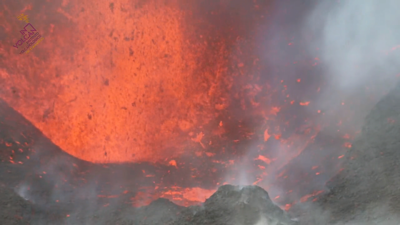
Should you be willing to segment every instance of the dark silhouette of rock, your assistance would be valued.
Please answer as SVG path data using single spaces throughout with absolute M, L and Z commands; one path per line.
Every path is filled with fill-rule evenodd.
M 14 191 L 4 186 L 0 185 L 0 224 L 15 225 L 22 225 L 29 224 L 30 215 L 32 210 L 32 205 L 21 197 L 17 195 Z
M 223 185 L 208 199 L 205 202 L 201 207 L 183 212 L 181 217 L 172 223 L 174 225 L 200 225 L 204 224 L 213 225 L 229 225 L 233 224 L 244 225 L 252 225 L 268 223 L 268 224 L 283 225 L 289 225 L 296 224 L 295 220 L 291 220 L 287 213 L 274 204 L 269 197 L 268 193 L 260 187 L 256 186 L 244 186 L 244 187 L 229 185 Z

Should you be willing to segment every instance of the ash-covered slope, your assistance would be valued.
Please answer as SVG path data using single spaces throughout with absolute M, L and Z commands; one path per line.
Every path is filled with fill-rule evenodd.
M 177 218 L 179 214 L 186 207 L 179 206 L 173 203 L 167 199 L 161 198 L 152 202 L 150 205 L 136 209 L 134 215 L 126 215 L 122 214 L 121 217 L 127 218 L 131 218 L 134 224 L 166 224 L 170 223 Z
M 32 208 L 31 204 L 19 196 L 10 189 L 0 184 L 0 224 L 15 225 L 22 225 L 29 224 L 28 222 L 30 218 L 31 214 Z
M 88 224 L 102 224 L 106 225 L 110 224 L 129 225 L 205 225 L 263 225 L 267 224 L 284 225 L 293 225 L 298 223 L 290 219 L 286 213 L 272 202 L 267 192 L 263 189 L 257 186 L 247 186 L 243 187 L 228 185 L 223 185 L 201 206 L 194 206 L 186 208 L 178 206 L 166 199 L 158 199 L 147 206 L 138 208 L 128 207 L 122 205 L 115 207 L 105 207 L 95 210 L 87 209 L 77 213 L 69 214 L 70 207 L 51 210 L 47 209 L 45 210 L 41 209 L 36 205 L 22 198 L 12 190 L 4 186 L 0 188 L 0 224 L 20 225 L 25 224 L 69 224 L 73 225 Z M 64 216 L 68 214 L 68 218 Z
M 128 207 L 124 204 L 116 205 L 108 207 L 79 208 L 80 202 L 72 202 L 71 205 L 57 204 L 44 208 L 21 197 L 13 190 L 4 185 L 0 185 L 0 225 L 53 225 L 57 224 L 74 225 L 84 225 L 88 224 L 107 225 L 113 224 L 118 225 L 164 225 L 170 223 L 177 218 L 179 214 L 185 207 L 179 206 L 166 199 L 160 199 L 153 201 L 150 205 L 138 208 Z M 72 210 L 77 207 L 80 210 Z
M 4 185 L 0 184 L 0 225 L 16 225 L 39 224 L 43 225 L 52 224 L 59 224 L 65 217 L 65 213 L 62 213 L 58 207 L 55 207 L 44 209 L 21 197 L 13 190 L 9 188 Z
M 388 205 L 390 212 L 395 214 L 400 215 L 400 112 L 400 82 L 394 89 L 378 102 L 374 108 L 368 115 L 365 120 L 361 135 L 354 141 L 353 146 L 346 154 L 346 159 L 343 165 L 344 170 L 327 184 L 332 191 L 321 199 L 321 205 L 332 213 L 332 218 L 349 218 L 354 216 L 368 208 L 373 204 Z
M 192 207 L 185 210 L 179 219 L 170 224 L 175 225 L 244 225 L 269 224 L 288 225 L 297 224 L 286 213 L 272 202 L 267 192 L 259 186 L 248 186 L 242 187 L 230 185 L 223 185 L 200 207 Z

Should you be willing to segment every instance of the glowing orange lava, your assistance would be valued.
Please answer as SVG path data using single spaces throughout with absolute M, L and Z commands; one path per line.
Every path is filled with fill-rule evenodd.
M 0 14 L 7 40 L 0 45 L 0 55 L 4 60 L 0 65 L 0 98 L 26 118 L 61 149 L 78 158 L 95 163 L 120 162 L 150 162 L 157 166 L 164 163 L 163 172 L 142 170 L 143 176 L 149 184 L 143 185 L 131 200 L 137 206 L 146 204 L 159 197 L 165 197 L 185 206 L 203 201 L 222 183 L 240 183 L 240 174 L 247 179 L 245 183 L 269 187 L 273 181 L 286 181 L 292 185 L 302 179 L 296 176 L 298 169 L 285 167 L 316 142 L 315 138 L 324 127 L 335 127 L 336 118 L 322 124 L 320 118 L 329 113 L 340 116 L 336 113 L 314 108 L 314 98 L 320 91 L 321 76 L 307 76 L 316 65 L 314 61 L 294 62 L 283 54 L 304 50 L 284 37 L 276 41 L 275 33 L 266 38 L 270 16 L 269 1 L 240 1 L 162 0 L 116 0 L 112 1 L 74 0 L 61 0 L 56 3 L 48 1 L 42 4 L 27 4 L 22 11 L 3 5 L 4 12 Z M 18 55 L 11 46 L 19 37 L 20 22 L 14 17 L 23 11 L 29 16 L 31 22 L 45 39 L 30 54 Z M 268 50 L 270 57 L 277 57 L 270 63 L 283 61 L 284 66 L 270 66 L 259 49 L 270 42 L 277 46 Z M 287 193 L 280 193 L 278 198 L 288 210 L 293 202 L 284 200 Z M 303 71 L 305 67 L 311 71 L 294 76 L 290 71 Z M 104 194 L 99 198 L 113 198 L 118 195 Z M 307 171 L 314 176 L 322 176 L 319 171 Z M 309 96 L 299 96 L 305 88 Z M 317 197 L 318 191 L 304 198 Z M 355 117 L 345 112 L 346 120 Z M 338 150 L 336 161 L 344 153 Z M 318 153 L 323 146 L 310 150 Z M 168 183 L 165 174 L 172 175 Z M 352 147 L 350 141 L 343 146 Z M 301 191 L 309 193 L 307 188 Z
M 28 12 L 34 25 L 45 34 L 46 41 L 41 44 L 42 50 L 35 50 L 33 54 L 27 55 L 6 54 L 21 68 L 15 71 L 1 71 L 0 81 L 9 89 L 1 91 L 0 96 L 11 106 L 27 118 L 58 146 L 75 157 L 92 162 L 135 162 L 139 161 L 158 162 L 180 155 L 188 143 L 192 143 L 190 133 L 209 123 L 228 103 L 224 97 L 227 89 L 219 89 L 220 86 L 229 87 L 229 82 L 226 78 L 226 58 L 229 53 L 224 42 L 212 43 L 199 33 L 193 33 L 192 24 L 189 20 L 190 12 L 180 9 L 177 1 L 132 1 L 125 0 L 111 2 L 85 1 L 66 1 L 57 10 L 58 16 L 66 23 L 44 24 L 34 15 L 34 11 Z M 10 21 L 9 28 L 17 30 L 19 24 Z

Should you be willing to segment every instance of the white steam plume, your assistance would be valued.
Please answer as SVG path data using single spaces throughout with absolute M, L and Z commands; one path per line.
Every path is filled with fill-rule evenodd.
M 342 90 L 350 89 L 365 84 L 365 81 L 370 79 L 376 81 L 389 79 L 393 81 L 394 76 L 399 73 L 399 58 L 396 58 L 395 50 L 400 51 L 400 32 L 398 28 L 400 24 L 400 15 L 397 10 L 400 6 L 400 2 L 395 0 L 384 0 L 380 1 L 368 0 L 353 0 L 351 1 L 321 1 L 317 6 L 307 21 L 307 32 L 311 31 L 317 37 L 317 41 L 310 47 L 312 53 L 319 54 L 326 68 L 331 81 L 335 84 Z
M 322 94 L 312 109 L 320 109 L 328 111 L 324 119 L 326 121 L 338 116 L 354 118 L 346 126 L 355 130 L 359 129 L 365 116 L 377 102 L 382 97 L 395 85 L 398 80 L 400 72 L 400 29 L 400 15 L 398 11 L 400 2 L 395 0 L 384 0 L 380 1 L 368 0 L 354 0 L 350 1 L 320 1 L 313 10 L 304 24 L 303 35 L 311 35 L 313 41 L 309 43 L 309 52 L 312 57 L 318 57 L 327 80 L 327 85 L 321 89 Z M 347 111 L 343 109 L 341 102 L 353 105 L 347 107 Z M 353 114 L 348 116 L 349 110 Z
M 280 71 L 278 82 L 282 79 L 295 80 L 297 74 L 302 72 L 285 67 L 295 58 L 307 56 L 290 56 L 291 52 L 281 45 L 282 41 L 287 47 L 287 34 L 295 35 L 294 45 L 302 45 L 307 51 L 308 56 L 312 58 L 318 58 L 318 68 L 326 83 L 321 86 L 321 91 L 308 107 L 309 111 L 314 113 L 321 109 L 321 117 L 313 118 L 316 124 L 334 124 L 344 118 L 340 133 L 336 133 L 338 128 L 333 126 L 332 135 L 343 135 L 348 131 L 354 133 L 361 129 L 365 116 L 386 93 L 391 90 L 399 79 L 400 69 L 400 16 L 398 12 L 400 1 L 394 0 L 386 0 L 378 1 L 372 0 L 306 1 L 311 4 L 298 6 L 294 1 L 277 1 L 274 11 L 278 12 L 275 18 L 281 18 L 284 10 L 289 9 L 283 17 L 293 17 L 286 25 L 281 25 L 279 19 L 270 19 L 271 27 L 260 36 L 260 45 L 267 46 L 267 50 L 260 48 L 266 62 L 273 71 Z M 246 174 L 246 168 L 252 167 L 251 160 L 244 161 L 243 165 L 235 165 L 240 168 L 238 184 L 248 184 L 252 182 Z M 269 191 L 274 195 L 284 194 L 286 190 L 281 190 L 273 185 L 276 170 L 269 168 L 267 182 L 272 185 Z M 248 154 L 243 158 L 251 158 L 257 150 L 255 146 L 250 145 Z M 290 158 L 278 147 L 272 151 L 280 153 L 279 158 Z M 336 151 L 337 149 L 324 147 L 323 151 Z M 272 34 L 272 38 L 265 42 L 265 36 Z M 303 90 L 298 90 L 300 98 Z M 308 40 L 300 43 L 299 39 Z M 271 162 L 271 167 L 275 166 Z M 300 164 L 298 168 L 303 168 Z

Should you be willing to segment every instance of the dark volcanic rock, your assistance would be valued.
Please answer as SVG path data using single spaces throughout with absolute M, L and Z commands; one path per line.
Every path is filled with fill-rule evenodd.
M 159 199 L 144 207 L 136 208 L 119 206 L 115 207 L 110 206 L 98 208 L 94 211 L 86 210 L 77 210 L 83 213 L 77 214 L 71 214 L 70 218 L 58 222 L 70 225 L 81 224 L 93 224 L 106 225 L 110 224 L 123 225 L 260 225 L 271 224 L 275 221 L 277 225 L 292 225 L 297 223 L 291 220 L 288 215 L 271 201 L 266 191 L 258 186 L 247 186 L 243 187 L 228 185 L 224 185 L 219 188 L 204 204 L 200 206 L 182 207 L 175 204 L 166 199 Z
M 296 224 L 296 222 L 292 221 L 286 213 L 272 202 L 267 192 L 263 189 L 257 186 L 248 186 L 242 187 L 229 185 L 225 185 L 220 187 L 216 193 L 215 193 L 200 207 L 189 209 L 183 212 L 180 218 L 172 223 L 174 225 L 201 225 L 205 224 L 210 225 L 232 225 L 236 224 L 245 225 L 255 225 L 259 222 L 268 223 L 275 221 L 282 225 L 291 224 Z
M 156 224 L 154 225 L 161 224 L 166 224 L 170 223 L 177 218 L 179 213 L 185 208 L 177 205 L 167 199 L 161 198 L 154 201 L 149 205 L 144 207 L 139 208 L 135 211 L 135 215 L 133 219 L 134 224 Z
M 64 207 L 65 209 L 54 207 L 51 209 L 42 209 L 21 197 L 12 190 L 4 186 L 0 187 L 0 224 L 22 225 L 23 224 L 65 224 L 69 225 L 82 224 L 93 224 L 106 225 L 110 224 L 129 225 L 213 225 L 260 225 L 269 224 L 275 221 L 279 225 L 292 225 L 297 223 L 289 219 L 288 215 L 271 201 L 267 192 L 263 189 L 257 186 L 247 186 L 243 187 L 228 185 L 224 185 L 219 188 L 202 206 L 193 206 L 186 208 L 175 204 L 166 199 L 158 199 L 147 206 L 138 208 L 128 207 L 121 205 L 114 207 L 96 207 L 92 209 L 90 207 L 71 209 L 71 207 Z
M 330 181 L 327 186 L 332 190 L 329 194 L 323 197 L 320 202 L 325 209 L 329 210 L 332 214 L 332 218 L 350 218 L 360 212 L 364 211 L 373 204 L 382 204 L 389 205 L 389 211 L 396 214 L 400 214 L 400 172 L 400 83 L 389 94 L 380 100 L 366 118 L 361 135 L 355 140 L 351 149 L 346 155 L 346 159 L 343 165 L 344 170 Z
M 32 209 L 32 206 L 25 200 L 19 196 L 12 190 L 6 187 L 0 185 L 0 224 L 15 225 L 25 225 L 30 223 L 28 223 Z
M 44 208 L 37 205 L 25 199 L 19 195 L 13 190 L 9 188 L 5 185 L 0 184 L 0 225 L 25 225 L 29 224 L 46 225 L 60 224 L 66 218 L 67 212 L 66 210 L 59 206 L 55 205 Z
M 75 210 L 71 211 L 69 218 L 63 220 L 57 224 L 76 225 L 85 224 L 108 225 L 164 225 L 169 223 L 177 218 L 180 211 L 182 211 L 186 207 L 179 206 L 166 199 L 161 198 L 154 201 L 147 206 L 136 208 L 122 204 L 117 202 L 113 204 L 103 206 L 93 205 L 86 205 L 82 203 L 80 208 L 75 208 Z M 74 203 L 75 206 L 79 204 Z

